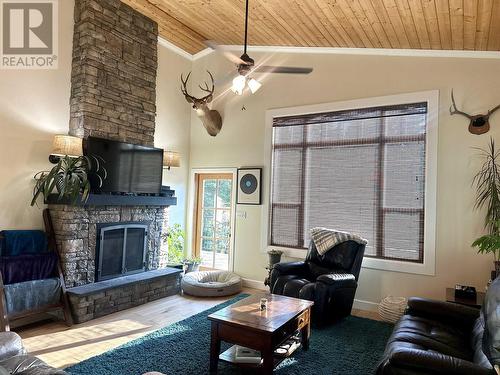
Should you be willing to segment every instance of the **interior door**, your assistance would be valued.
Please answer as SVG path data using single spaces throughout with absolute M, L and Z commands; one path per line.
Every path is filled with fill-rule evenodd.
M 233 174 L 223 174 L 207 173 L 205 174 L 197 174 L 197 195 L 195 249 L 196 256 L 202 259 L 201 266 L 205 268 L 224 270 L 229 270 L 231 251 L 232 214 L 233 194 Z

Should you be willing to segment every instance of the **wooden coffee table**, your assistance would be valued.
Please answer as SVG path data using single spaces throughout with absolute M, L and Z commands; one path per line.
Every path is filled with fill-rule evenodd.
M 301 345 L 304 350 L 308 349 L 310 334 L 310 319 L 313 302 L 305 300 L 270 294 L 257 294 L 243 299 L 208 316 L 211 325 L 210 373 L 216 373 L 219 360 L 232 363 L 236 365 L 252 367 L 260 367 L 259 373 L 266 374 L 272 374 L 274 368 L 285 358 L 274 355 L 274 350 L 298 331 L 301 333 Z M 234 362 L 230 353 L 232 349 L 220 354 L 221 340 L 260 351 L 263 359 L 262 364 L 244 364 Z M 260 298 L 268 298 L 267 310 L 260 310 Z

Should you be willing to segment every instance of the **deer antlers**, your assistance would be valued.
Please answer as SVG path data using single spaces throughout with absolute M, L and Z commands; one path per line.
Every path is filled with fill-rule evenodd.
M 469 132 L 478 135 L 483 134 L 489 131 L 490 127 L 489 121 L 489 117 L 496 111 L 500 109 L 500 105 L 495 107 L 490 110 L 485 114 L 471 115 L 457 108 L 452 89 L 451 96 L 452 102 L 452 106 L 450 106 L 450 115 L 454 115 L 456 114 L 464 116 L 470 120 L 469 127 Z
M 453 115 L 458 114 L 466 117 L 471 120 L 473 116 L 468 114 L 465 112 L 458 110 L 458 109 L 455 102 L 453 91 L 453 88 L 451 92 L 452 106 L 450 106 L 450 115 Z
M 187 76 L 184 81 L 183 74 L 181 74 L 181 80 L 182 84 L 181 86 L 181 90 L 187 101 L 191 103 L 200 102 L 208 103 L 212 100 L 213 94 L 215 90 L 214 78 L 210 71 L 207 70 L 212 82 L 212 85 L 211 89 L 205 81 L 204 83 L 205 87 L 199 86 L 202 91 L 208 92 L 208 95 L 201 98 L 197 98 L 189 94 L 187 88 L 187 83 L 190 77 L 191 71 Z
M 196 111 L 196 114 L 209 134 L 212 136 L 216 136 L 220 131 L 222 127 L 222 118 L 220 114 L 217 110 L 211 109 L 207 105 L 212 101 L 215 85 L 213 75 L 207 70 L 212 82 L 211 89 L 205 81 L 203 86 L 199 85 L 200 89 L 208 94 L 201 98 L 197 98 L 189 94 L 187 88 L 187 83 L 190 77 L 191 71 L 187 76 L 185 80 L 181 73 L 181 90 L 187 101 L 192 104 L 192 108 Z

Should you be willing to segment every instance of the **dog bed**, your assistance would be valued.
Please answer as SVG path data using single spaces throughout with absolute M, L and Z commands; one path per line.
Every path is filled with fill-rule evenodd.
M 198 272 L 193 272 L 185 274 L 181 282 L 181 286 L 184 293 L 194 296 L 204 297 L 225 296 L 235 294 L 240 292 L 242 287 L 242 281 L 240 276 L 232 272 L 226 271 L 202 271 Z

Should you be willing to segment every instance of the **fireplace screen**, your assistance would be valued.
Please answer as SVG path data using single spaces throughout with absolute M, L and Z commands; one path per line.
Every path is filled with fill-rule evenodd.
M 146 247 L 147 225 L 131 223 L 125 224 L 100 226 L 100 233 L 97 246 L 96 277 L 96 281 L 100 281 L 145 271 L 145 257 Z

